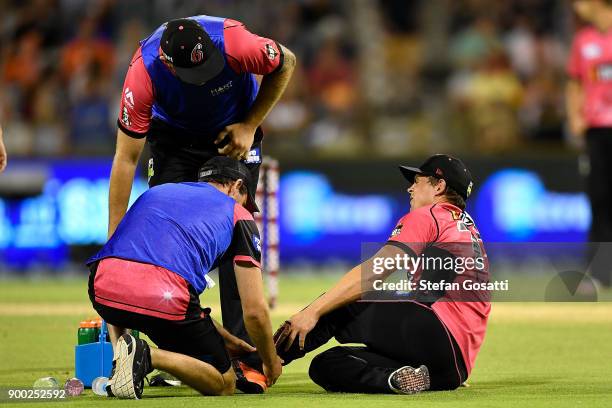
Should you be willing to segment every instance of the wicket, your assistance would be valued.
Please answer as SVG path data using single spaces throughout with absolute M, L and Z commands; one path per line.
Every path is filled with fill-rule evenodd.
M 278 284 L 278 277 L 280 262 L 279 243 L 280 243 L 278 218 L 279 212 L 278 194 L 279 180 L 279 170 L 278 161 L 270 157 L 264 157 L 260 168 L 258 185 L 256 195 L 256 201 L 261 211 L 254 216 L 261 235 L 262 251 L 262 269 L 266 279 L 268 294 L 268 302 L 271 309 L 275 307 L 279 291 Z

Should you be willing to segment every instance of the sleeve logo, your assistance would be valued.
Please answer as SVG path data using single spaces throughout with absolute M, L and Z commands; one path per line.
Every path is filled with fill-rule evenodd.
M 121 121 L 124 126 L 129 127 L 131 126 L 131 122 L 129 116 L 128 109 L 124 105 L 121 117 Z
M 274 60 L 279 53 L 278 53 L 270 43 L 269 43 L 265 45 L 266 51 L 266 53 L 268 57 L 270 60 Z
M 124 95 L 124 100 L 127 105 L 131 108 L 135 107 L 134 106 L 134 102 L 133 93 L 128 86 L 125 90 Z
M 262 162 L 261 157 L 260 148 L 258 147 L 249 151 L 248 155 L 244 162 L 247 164 L 261 163 Z
M 255 234 L 254 233 L 252 239 L 254 247 L 257 251 L 257 252 L 261 253 L 261 239 Z
M 391 237 L 394 237 L 400 234 L 403 226 L 402 224 L 398 224 L 392 232 L 391 235 Z

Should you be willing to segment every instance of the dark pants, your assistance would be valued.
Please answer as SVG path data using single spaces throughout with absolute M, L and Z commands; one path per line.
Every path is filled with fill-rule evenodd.
M 341 343 L 361 343 L 365 345 L 360 347 L 335 347 L 316 356 L 310 365 L 309 374 L 313 381 L 328 391 L 370 393 L 391 393 L 388 383 L 389 375 L 398 368 L 408 365 L 416 368 L 422 365 L 427 366 L 430 374 L 431 390 L 451 390 L 456 388 L 467 379 L 467 371 L 459 347 L 445 327 L 429 307 L 413 302 L 356 302 L 323 316 L 312 331 L 306 337 L 304 352 L 300 351 L 296 340 L 288 352 L 281 352 L 280 356 L 288 361 L 300 357 L 324 344 L 333 337 Z
M 607 250 L 600 248 L 600 243 L 612 243 L 612 128 L 592 128 L 587 131 L 586 141 L 590 164 L 590 171 L 587 182 L 587 189 L 591 205 L 592 215 L 592 220 L 589 239 L 593 244 L 591 251 L 591 274 L 606 286 L 610 286 L 612 270 L 612 254 Z
M 190 141 L 184 133 L 169 128 L 159 121 L 154 121 L 147 137 L 151 153 L 151 160 L 149 164 L 149 187 L 172 182 L 192 182 L 197 181 L 199 168 L 209 159 L 218 155 L 217 149 L 209 143 L 205 144 L 200 144 L 194 139 Z M 252 344 L 245 327 L 243 319 L 243 313 L 234 270 L 232 259 L 222 259 L 219 265 L 219 282 L 220 298 L 223 326 L 232 334 Z M 245 163 L 251 173 L 253 186 L 257 186 L 259 175 L 260 163 Z M 253 353 L 240 359 L 255 368 L 261 369 L 261 361 L 257 353 Z M 258 127 L 253 147 L 261 149 L 262 131 Z
M 227 372 L 231 366 L 230 359 L 223 340 L 209 315 L 210 309 L 202 309 L 200 303 L 198 294 L 191 285 L 186 288 L 175 290 L 187 290 L 189 295 L 189 303 L 183 320 L 170 320 L 150 315 L 130 311 L 124 308 L 119 308 L 99 303 L 97 297 L 95 280 L 98 268 L 98 261 L 90 265 L 90 274 L 88 286 L 89 297 L 95 310 L 107 323 L 120 327 L 127 327 L 144 333 L 161 349 L 186 355 L 212 365 L 221 373 Z M 145 307 L 139 298 L 133 298 L 131 307 Z

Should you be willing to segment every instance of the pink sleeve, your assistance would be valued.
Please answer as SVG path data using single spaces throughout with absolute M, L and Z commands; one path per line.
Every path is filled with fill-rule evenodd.
M 567 74 L 571 77 L 575 79 L 581 79 L 583 75 L 582 74 L 581 42 L 582 44 L 580 32 L 575 37 L 573 41 L 567 66 Z
M 234 225 L 239 221 L 254 221 L 253 215 L 241 205 L 237 203 L 236 203 L 234 207 L 234 220 L 233 218 Z
M 421 254 L 427 243 L 435 242 L 438 235 L 438 228 L 437 223 L 433 215 L 430 211 L 430 207 L 424 207 L 412 211 L 402 217 L 391 234 L 388 241 L 399 243 L 410 248 L 417 256 Z
M 279 44 L 272 40 L 258 36 L 248 31 L 242 23 L 227 18 L 224 23 L 224 31 L 225 51 L 229 65 L 236 73 L 251 73 L 261 75 L 269 74 L 279 69 L 283 63 L 283 54 Z
M 144 65 L 140 47 L 139 47 L 131 61 L 124 83 L 118 121 L 118 125 L 127 135 L 137 138 L 142 138 L 146 136 L 151 122 L 151 112 L 154 101 L 154 95 L 152 83 L 149 75 Z

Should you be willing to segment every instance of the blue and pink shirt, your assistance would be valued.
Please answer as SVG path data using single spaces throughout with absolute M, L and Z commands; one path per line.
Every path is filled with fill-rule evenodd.
M 180 81 L 159 58 L 160 39 L 164 29 L 163 24 L 142 42 L 132 59 L 125 79 L 118 121 L 118 125 L 127 135 L 137 138 L 145 137 L 153 120 L 158 120 L 173 128 L 195 134 L 204 139 L 214 140 L 219 132 L 227 125 L 242 121 L 256 98 L 258 87 L 255 75 L 267 75 L 279 69 L 284 61 L 281 48 L 275 41 L 250 33 L 241 22 L 229 19 L 202 15 L 191 17 L 200 24 L 209 35 L 214 44 L 224 55 L 226 64 L 224 69 L 218 76 L 201 86 L 187 84 Z
M 125 215 L 111 238 L 95 256 L 88 260 L 88 264 L 110 258 L 125 260 L 155 266 L 171 272 L 181 277 L 199 293 L 203 292 L 207 286 L 206 274 L 217 266 L 222 258 L 229 257 L 235 261 L 245 262 L 260 268 L 260 239 L 257 227 L 251 214 L 233 199 L 209 184 L 201 183 L 169 183 L 151 188 L 140 196 Z M 138 281 L 138 285 L 142 287 L 147 285 L 148 280 L 136 279 L 128 273 L 123 273 L 124 281 Z

